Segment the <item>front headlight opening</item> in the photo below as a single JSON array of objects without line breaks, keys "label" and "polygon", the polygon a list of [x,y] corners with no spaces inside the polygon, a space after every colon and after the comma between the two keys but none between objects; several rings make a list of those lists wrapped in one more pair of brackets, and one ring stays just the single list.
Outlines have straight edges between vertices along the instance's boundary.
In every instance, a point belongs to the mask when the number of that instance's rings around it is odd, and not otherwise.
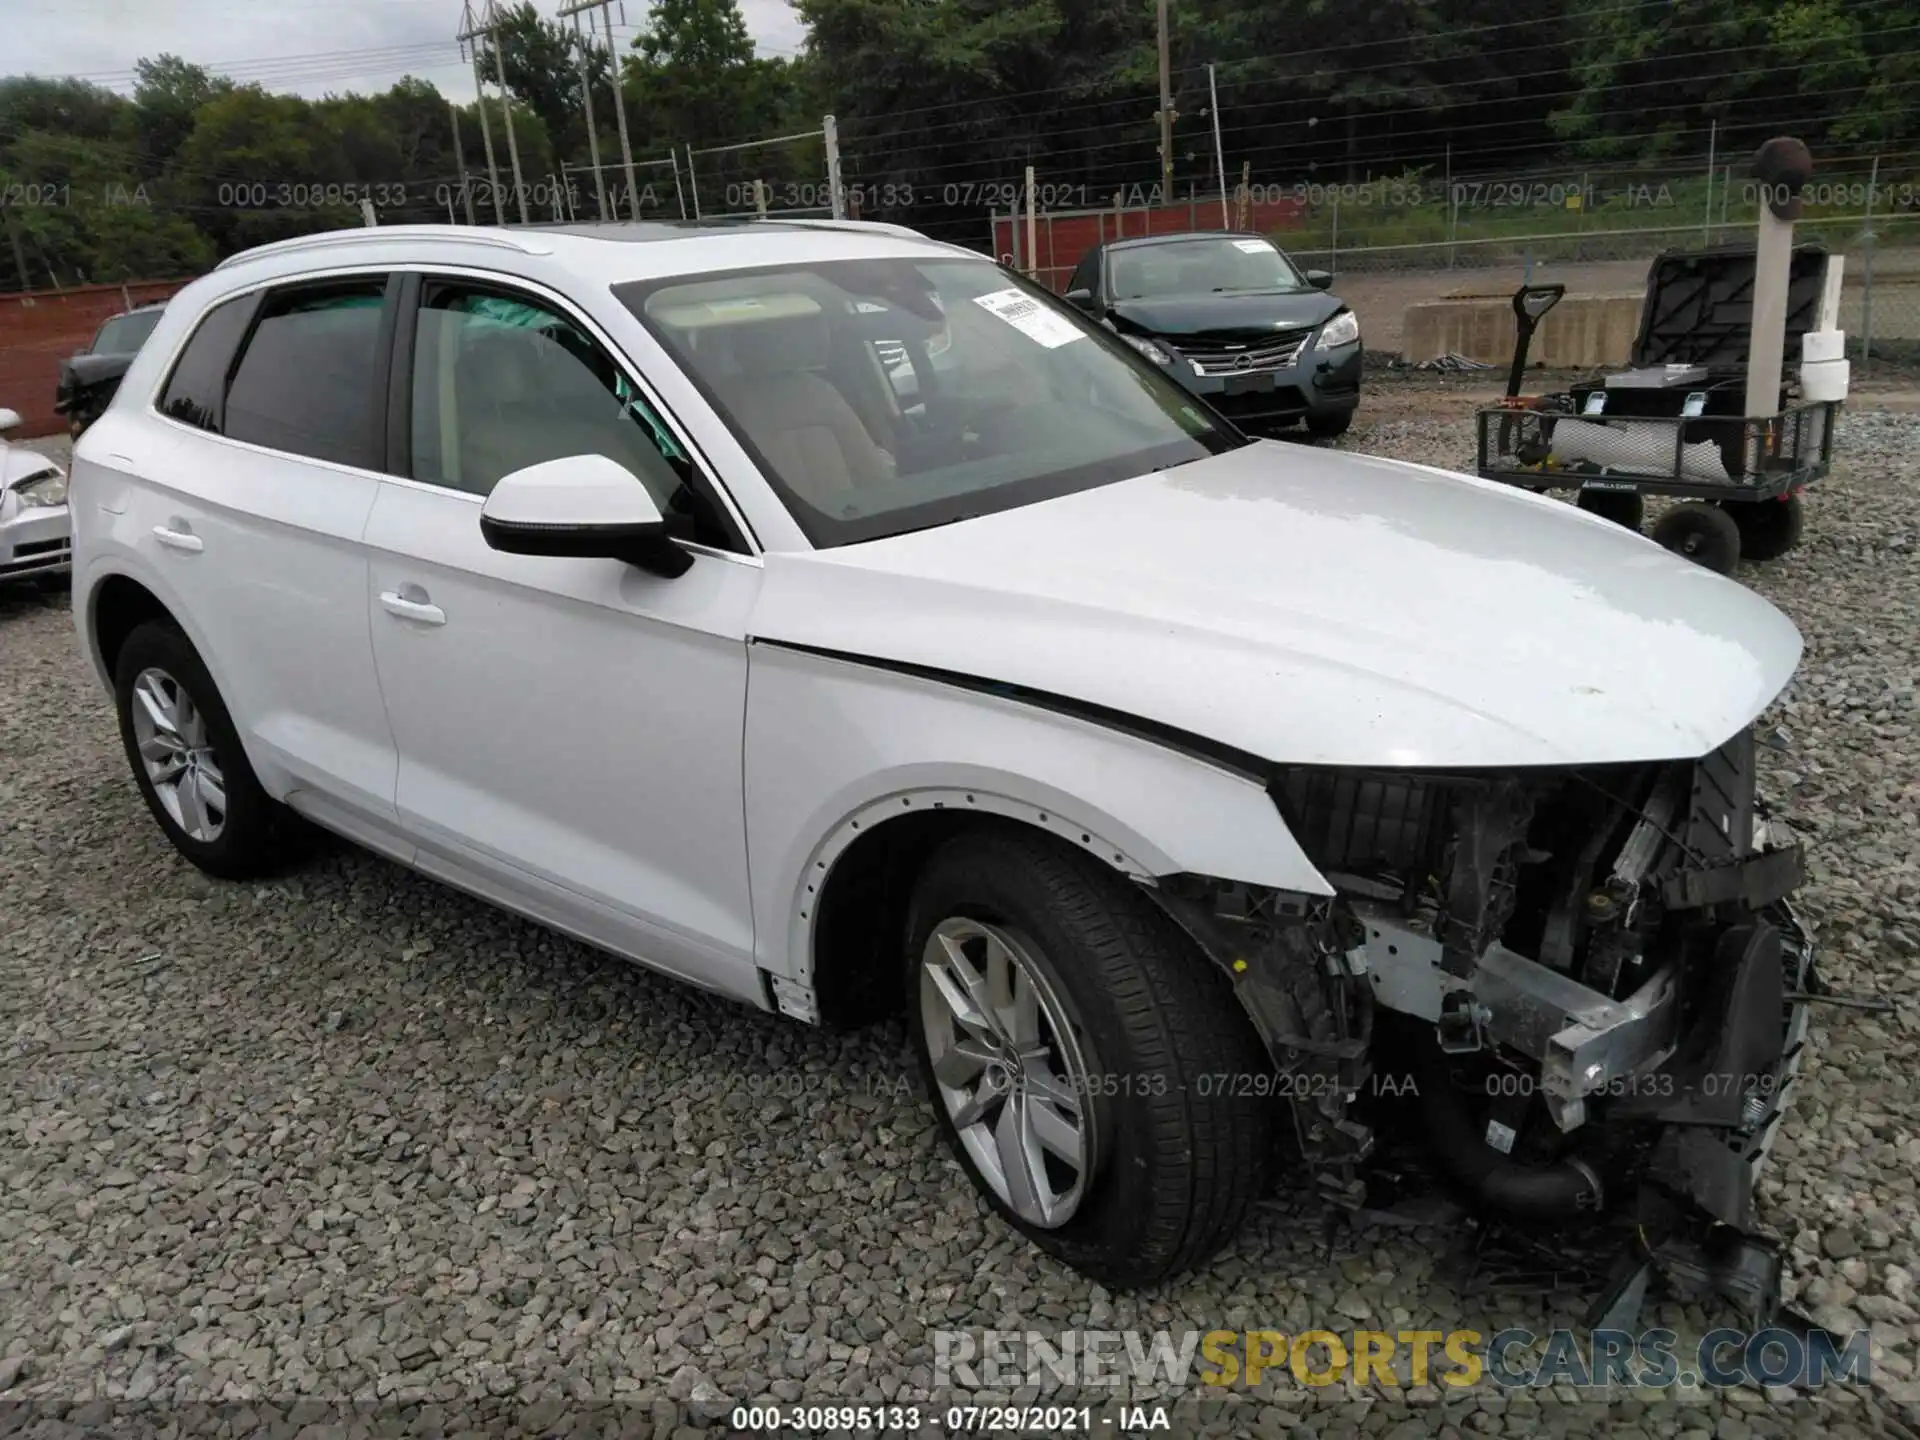
[{"label": "front headlight opening", "polygon": [[58,473],[48,473],[19,483],[14,487],[14,493],[19,496],[23,506],[31,508],[51,508],[66,504],[68,487],[66,477]]},{"label": "front headlight opening", "polygon": [[1155,364],[1169,367],[1172,363],[1172,356],[1167,350],[1150,340],[1130,335],[1122,334],[1118,337]]},{"label": "front headlight opening", "polygon": [[1343,311],[1328,322],[1321,331],[1320,346],[1329,348],[1359,341],[1360,331],[1357,315],[1353,311]]}]

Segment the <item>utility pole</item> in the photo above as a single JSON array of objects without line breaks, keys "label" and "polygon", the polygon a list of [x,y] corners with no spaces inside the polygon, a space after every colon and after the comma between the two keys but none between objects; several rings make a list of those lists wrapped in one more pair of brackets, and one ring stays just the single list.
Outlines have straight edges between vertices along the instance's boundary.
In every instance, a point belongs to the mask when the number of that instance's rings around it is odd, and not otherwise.
[{"label": "utility pole", "polygon": [[[612,95],[631,216],[637,221],[640,217],[640,195],[632,154],[623,94],[621,59],[616,45],[611,14],[611,0],[565,0],[558,12],[561,18],[576,17],[585,12],[598,9],[601,13],[611,72]],[[618,203],[613,206],[613,218],[618,219]],[[594,25],[590,18],[586,23],[590,34]],[[597,140],[594,152],[597,158]]]},{"label": "utility pole", "polygon": [[496,159],[491,134],[491,128],[485,107],[484,86],[476,37],[481,33],[472,9],[471,0],[466,0],[463,10],[463,22],[458,37],[463,46],[470,47],[476,91],[476,108],[480,119],[496,226],[505,224]]},{"label": "utility pole", "polygon": [[516,204],[522,226],[529,223],[526,198],[526,189],[522,174],[511,110],[511,96],[507,86],[504,70],[504,50],[499,41],[498,30],[500,16],[496,0],[488,0],[487,14],[490,40],[495,53],[496,75],[500,91],[515,189]]},{"label": "utility pole", "polygon": [[1174,114],[1172,103],[1170,65],[1169,0],[1158,0],[1157,8],[1160,103],[1159,115],[1161,170],[1161,204],[1170,204],[1173,166],[1172,129]]},{"label": "utility pole", "polygon": [[579,12],[573,14],[576,42],[579,52],[582,94],[591,160],[595,182],[598,213],[603,222],[609,219],[607,200],[591,96],[591,54],[582,29]]},{"label": "utility pole", "polygon": [[466,222],[470,227],[476,223],[472,197],[465,162],[458,120],[458,107],[450,100],[448,104],[452,129],[453,147]]}]

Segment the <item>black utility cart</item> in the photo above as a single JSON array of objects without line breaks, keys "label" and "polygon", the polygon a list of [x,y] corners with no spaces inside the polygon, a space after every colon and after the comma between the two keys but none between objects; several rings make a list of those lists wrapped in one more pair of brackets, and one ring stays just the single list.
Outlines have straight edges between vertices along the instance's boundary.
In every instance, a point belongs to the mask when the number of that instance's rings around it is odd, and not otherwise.
[{"label": "black utility cart", "polygon": [[[1829,469],[1838,400],[1805,400],[1792,380],[1782,380],[1778,414],[1752,417],[1745,413],[1756,276],[1755,248],[1749,246],[1663,253],[1651,267],[1630,369],[1591,377],[1559,394],[1521,398],[1514,383],[1504,404],[1478,413],[1478,474],[1535,491],[1576,489],[1581,507],[1638,530],[1646,494],[1681,497],[1654,526],[1654,540],[1724,574],[1742,558],[1767,561],[1795,547],[1803,526],[1801,492]],[[1828,261],[1824,247],[1805,245],[1793,249],[1787,290],[1785,356],[1797,360],[1803,336],[1818,327]]]}]

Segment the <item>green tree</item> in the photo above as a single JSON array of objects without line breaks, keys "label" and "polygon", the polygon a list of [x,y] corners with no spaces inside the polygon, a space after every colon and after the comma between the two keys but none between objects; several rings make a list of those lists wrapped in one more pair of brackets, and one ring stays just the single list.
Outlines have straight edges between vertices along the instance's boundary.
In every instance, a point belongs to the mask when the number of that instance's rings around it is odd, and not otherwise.
[{"label": "green tree", "polygon": [[137,147],[145,178],[157,177],[178,153],[191,134],[200,108],[232,89],[231,83],[173,55],[163,54],[157,58],[137,60],[133,104],[125,110],[123,126]]}]

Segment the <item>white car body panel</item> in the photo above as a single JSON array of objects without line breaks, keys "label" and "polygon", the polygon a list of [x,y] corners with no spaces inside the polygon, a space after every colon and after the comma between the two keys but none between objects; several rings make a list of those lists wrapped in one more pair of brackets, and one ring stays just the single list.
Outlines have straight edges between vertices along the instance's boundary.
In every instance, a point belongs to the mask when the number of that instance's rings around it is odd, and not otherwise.
[{"label": "white car body panel", "polygon": [[1751,720],[1785,684],[1800,656],[1799,632],[1773,606],[1750,591],[1609,523],[1522,492],[1398,462],[1264,442],[1177,469],[908,535],[812,553],[769,555],[759,636],[998,681],[1140,717],[1273,763],[1466,768],[1681,758],[1706,754]]},{"label": "white car body panel", "polygon": [[860,831],[933,807],[1006,815],[1058,835],[1138,879],[1190,872],[1312,894],[1334,893],[1292,839],[1260,781],[1106,726],[918,677],[757,643],[752,655],[745,749],[748,842],[763,966],[799,980],[812,973],[813,894]]},{"label": "white car body panel", "polygon": [[[367,534],[371,554],[372,648],[399,758],[396,803],[402,826],[422,847],[469,869],[549,891],[550,903],[585,902],[568,927],[617,949],[644,931],[640,952],[664,968],[732,990],[753,989],[753,926],[748,890],[739,742],[748,691],[745,625],[762,577],[758,562],[709,554],[676,580],[661,578],[615,560],[557,559],[499,553],[481,538],[479,497],[403,481],[383,482]],[[440,613],[427,622],[385,608],[392,595]]]}]

